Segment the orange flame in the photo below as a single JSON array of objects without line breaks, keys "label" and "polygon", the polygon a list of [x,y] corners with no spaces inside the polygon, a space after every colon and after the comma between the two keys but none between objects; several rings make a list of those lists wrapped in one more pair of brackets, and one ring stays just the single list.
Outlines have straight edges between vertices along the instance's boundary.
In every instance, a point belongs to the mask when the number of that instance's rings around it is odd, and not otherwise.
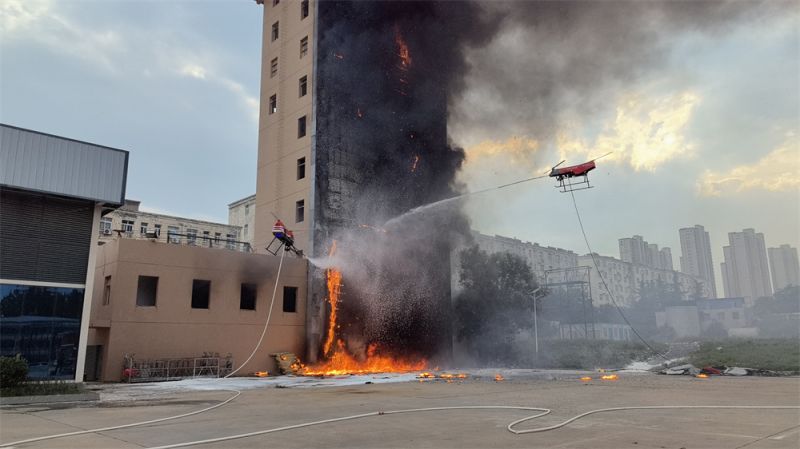
[{"label": "orange flame", "polygon": [[709,378],[709,375],[704,373],[700,373],[696,375],[696,377],[701,378]]},{"label": "orange flame", "polygon": [[611,375],[605,375],[601,376],[601,379],[604,380],[617,380],[619,379],[618,375],[614,374],[609,374]]},{"label": "orange flame", "polygon": [[403,38],[399,30],[399,27],[395,27],[395,42],[398,48],[398,55],[400,58],[400,68],[405,71],[411,66],[412,60],[409,49],[407,44]]},{"label": "orange flame", "polygon": [[[328,295],[328,301],[331,307],[326,340],[323,347],[323,354],[329,355],[335,336],[335,332],[338,304],[341,288],[341,272],[333,268],[328,268],[326,272]],[[334,240],[329,251],[329,257],[333,256],[336,250],[336,241]]]},{"label": "orange flame", "polygon": [[269,373],[265,371],[259,371],[254,373],[254,375],[257,377],[268,377],[269,375]]},{"label": "orange flame", "polygon": [[498,382],[505,380],[503,376],[500,374],[496,374],[494,378],[495,381]]},{"label": "orange flame", "polygon": [[380,354],[379,348],[374,344],[369,347],[367,352],[368,356],[364,361],[360,361],[348,353],[342,340],[338,339],[333,352],[326,361],[309,367],[303,367],[302,374],[307,375],[330,375],[363,374],[390,372],[405,372],[422,370],[426,365],[426,360],[410,361],[398,359],[394,357]]},{"label": "orange flame", "polygon": [[420,159],[419,155],[415,155],[414,158],[412,165],[411,170],[412,173],[416,171],[418,164],[418,163]]},{"label": "orange flame", "polygon": [[587,381],[591,381],[592,379],[592,378],[588,376],[584,376],[580,378],[580,380],[585,382]]},{"label": "orange flame", "polygon": [[434,378],[437,377],[433,374],[429,372],[423,372],[418,375],[418,378]]}]

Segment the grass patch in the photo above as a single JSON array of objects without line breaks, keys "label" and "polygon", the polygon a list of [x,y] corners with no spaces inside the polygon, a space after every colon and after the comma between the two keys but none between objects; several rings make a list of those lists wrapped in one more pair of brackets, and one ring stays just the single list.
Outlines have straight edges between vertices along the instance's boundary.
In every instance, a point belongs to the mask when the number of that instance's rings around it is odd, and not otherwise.
[{"label": "grass patch", "polygon": [[690,355],[689,362],[698,367],[711,366],[734,366],[779,371],[800,372],[800,342],[796,339],[727,339],[701,343],[699,349]]},{"label": "grass patch", "polygon": [[0,388],[0,397],[27,396],[51,395],[70,394],[79,394],[85,391],[82,385],[74,382],[58,381],[29,381],[10,387],[6,387]]},{"label": "grass patch", "polygon": [[[652,352],[641,343],[600,340],[549,340],[542,347],[538,359],[534,361],[533,365],[540,368],[585,369],[608,368],[621,368],[635,361],[648,359],[653,356]],[[656,345],[655,349],[659,351],[666,351],[666,345]]]}]

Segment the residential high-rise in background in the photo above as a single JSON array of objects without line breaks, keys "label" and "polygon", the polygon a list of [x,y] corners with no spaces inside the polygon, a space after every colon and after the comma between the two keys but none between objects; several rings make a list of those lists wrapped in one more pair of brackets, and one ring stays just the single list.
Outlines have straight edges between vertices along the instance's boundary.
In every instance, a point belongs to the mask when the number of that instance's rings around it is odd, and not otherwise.
[{"label": "residential high-rise in background", "polygon": [[635,235],[631,238],[625,238],[619,239],[620,259],[625,262],[637,264],[658,269],[673,270],[673,262],[670,248],[666,248],[659,249],[658,245],[645,241],[642,236]]},{"label": "residential high-rise in background", "polygon": [[724,287],[725,297],[744,297],[747,304],[752,305],[758,298],[771,295],[773,291],[771,287],[766,248],[763,233],[757,233],[749,227],[741,232],[729,232],[729,246],[723,247],[724,261],[721,265]]},{"label": "residential high-rise in background", "polygon": [[796,286],[800,285],[800,264],[798,261],[798,255],[797,248],[794,248],[787,244],[783,244],[776,248],[768,248],[768,254],[774,291],[780,290],[790,285]]},{"label": "residential high-rise in background", "polygon": [[680,271],[704,279],[711,290],[713,299],[717,297],[714,270],[709,235],[700,224],[690,228],[680,228],[679,233],[681,247],[680,266]]}]

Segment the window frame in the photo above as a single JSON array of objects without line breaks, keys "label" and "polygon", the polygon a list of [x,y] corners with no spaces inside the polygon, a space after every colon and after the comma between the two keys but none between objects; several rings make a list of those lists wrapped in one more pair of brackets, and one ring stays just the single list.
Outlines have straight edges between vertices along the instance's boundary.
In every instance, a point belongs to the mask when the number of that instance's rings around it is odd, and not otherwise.
[{"label": "window frame", "polygon": [[300,57],[301,59],[307,55],[308,54],[309,46],[309,40],[308,36],[306,36],[300,39]]},{"label": "window frame", "polygon": [[306,96],[308,92],[308,84],[307,75],[304,75],[299,79],[298,83],[298,98],[301,98]]},{"label": "window frame", "polygon": [[[283,289],[282,312],[287,313],[297,313],[297,305],[298,287],[294,286],[284,286]],[[291,293],[288,297],[292,299],[291,302],[287,302],[287,292]]]},{"label": "window frame", "polygon": [[[258,285],[254,283],[246,283],[244,282],[240,284],[240,310],[255,311],[257,308],[257,299]],[[252,305],[249,301],[250,297],[246,303],[245,294],[250,292],[252,289]],[[252,307],[245,307],[250,306]]]},{"label": "window frame", "polygon": [[[137,280],[136,303],[136,307],[156,307],[158,303],[157,299],[158,295],[159,276],[139,275]],[[143,282],[144,280],[153,282],[152,289],[153,289],[152,296],[152,302],[143,300],[144,296],[148,292],[143,290]]]},{"label": "window frame", "polygon": [[274,78],[278,73],[278,57],[274,57],[270,62],[270,78]]},{"label": "window frame", "polygon": [[297,121],[297,138],[299,139],[303,138],[307,136],[307,115],[302,115],[304,116],[299,117]]},{"label": "window frame", "polygon": [[210,305],[211,281],[202,279],[193,279],[192,284],[191,305],[191,309],[207,310],[210,309]]},{"label": "window frame", "polygon": [[277,113],[278,108],[277,103],[277,94],[274,94],[269,97],[268,111],[268,115],[273,115],[271,114]]},{"label": "window frame", "polygon": [[302,223],[304,220],[304,199],[303,199],[296,201],[295,214],[295,223]]},{"label": "window frame", "polygon": [[302,157],[297,159],[296,178],[296,180],[300,180],[305,179],[306,175],[306,157]]},{"label": "window frame", "polygon": [[279,25],[279,21],[275,21],[272,25],[271,32],[271,42],[273,42],[279,39],[280,28]]}]

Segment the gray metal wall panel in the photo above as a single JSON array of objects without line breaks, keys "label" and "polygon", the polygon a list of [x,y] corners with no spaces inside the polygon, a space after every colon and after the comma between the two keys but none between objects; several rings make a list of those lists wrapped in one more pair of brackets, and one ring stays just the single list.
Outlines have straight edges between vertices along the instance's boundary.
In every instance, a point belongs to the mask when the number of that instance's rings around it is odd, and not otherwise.
[{"label": "gray metal wall panel", "polygon": [[28,189],[116,204],[123,204],[128,153],[123,151],[8,126],[0,124],[0,184],[11,187]]},{"label": "gray metal wall panel", "polygon": [[81,284],[85,283],[93,220],[93,202],[86,200],[73,200],[0,188],[0,278],[7,279]]}]

